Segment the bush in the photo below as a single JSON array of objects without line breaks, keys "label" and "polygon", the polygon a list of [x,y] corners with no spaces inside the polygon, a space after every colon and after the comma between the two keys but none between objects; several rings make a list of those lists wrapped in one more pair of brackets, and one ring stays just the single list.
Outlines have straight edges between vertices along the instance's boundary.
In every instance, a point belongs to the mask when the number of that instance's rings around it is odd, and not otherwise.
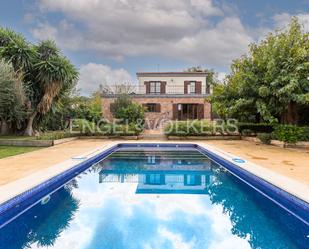
[{"label": "bush", "polygon": [[41,134],[41,135],[36,137],[37,140],[54,140],[66,138],[73,137],[77,135],[77,134],[67,132],[63,131],[54,131],[52,132],[46,132]]},{"label": "bush", "polygon": [[124,107],[117,111],[117,116],[114,116],[118,119],[122,119],[122,123],[128,124],[135,123],[133,124],[138,124],[142,126],[144,123],[144,110],[143,106],[140,105],[135,103],[132,103],[126,107]]},{"label": "bush", "polygon": [[92,134],[96,133],[96,124],[85,119],[74,119],[72,126],[72,128],[73,132],[77,132],[81,134],[88,135],[94,135]]},{"label": "bush", "polygon": [[263,144],[269,144],[271,143],[272,135],[269,133],[258,133],[257,136]]},{"label": "bush", "polygon": [[243,135],[253,133],[255,134],[260,133],[272,133],[274,129],[274,127],[272,124],[262,123],[238,123],[238,131]]},{"label": "bush", "polygon": [[131,124],[129,123],[139,124],[140,126],[144,125],[144,107],[138,104],[132,102],[128,95],[122,95],[116,99],[114,103],[112,103],[111,107],[111,111],[114,117],[118,119],[122,120],[122,124]]},{"label": "bush", "polygon": [[301,127],[302,131],[302,135],[300,139],[300,141],[309,141],[309,127],[307,126],[305,127]]},{"label": "bush", "polygon": [[299,127],[292,125],[279,125],[277,126],[276,126],[274,131],[273,133],[275,138],[286,143],[289,143],[294,144],[298,141],[301,140],[303,133],[303,129],[300,127]]},{"label": "bush", "polygon": [[114,117],[117,117],[119,115],[119,111],[123,108],[125,108],[132,104],[132,102],[129,96],[125,94],[121,94],[112,104],[111,103],[110,110]]}]

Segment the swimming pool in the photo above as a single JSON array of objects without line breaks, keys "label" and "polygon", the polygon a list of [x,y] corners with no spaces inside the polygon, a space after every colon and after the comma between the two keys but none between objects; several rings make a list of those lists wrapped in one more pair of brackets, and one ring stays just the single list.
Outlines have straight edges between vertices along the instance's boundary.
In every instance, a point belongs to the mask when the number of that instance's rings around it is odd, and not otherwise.
[{"label": "swimming pool", "polygon": [[211,152],[194,145],[166,145],[151,144],[147,145],[131,144],[115,146],[49,181],[0,207],[0,248],[81,248],[85,249],[118,248],[266,248],[308,248],[309,240],[308,213],[307,204],[300,201],[227,162]]}]

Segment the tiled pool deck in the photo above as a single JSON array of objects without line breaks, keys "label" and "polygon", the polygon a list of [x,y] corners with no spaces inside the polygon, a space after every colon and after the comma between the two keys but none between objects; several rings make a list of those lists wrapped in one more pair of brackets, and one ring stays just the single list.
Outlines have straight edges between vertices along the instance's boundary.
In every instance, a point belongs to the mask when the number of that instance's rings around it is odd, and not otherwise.
[{"label": "tiled pool deck", "polygon": [[[130,142],[131,143],[148,143],[165,142],[152,140],[148,141],[144,140],[140,141],[108,140],[91,139],[82,139],[28,153],[6,158],[0,160],[0,203],[38,184],[43,181],[72,167],[86,156],[90,157],[95,154],[108,148],[118,143]],[[253,142],[245,141],[208,141],[204,142],[200,141],[167,141],[164,143],[193,143],[210,148],[228,158],[233,158],[229,155],[232,154],[251,162],[240,166],[253,173],[299,197],[309,202],[309,150],[299,150],[285,149],[273,146],[258,145]],[[80,157],[77,156],[84,155]]]}]

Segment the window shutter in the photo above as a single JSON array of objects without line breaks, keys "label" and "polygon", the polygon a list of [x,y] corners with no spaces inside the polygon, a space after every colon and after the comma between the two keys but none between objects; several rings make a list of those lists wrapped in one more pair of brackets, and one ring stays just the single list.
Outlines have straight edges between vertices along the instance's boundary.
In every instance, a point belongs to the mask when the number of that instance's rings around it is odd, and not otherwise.
[{"label": "window shutter", "polygon": [[165,94],[166,92],[166,81],[162,81],[161,84],[160,88],[160,92],[161,94]]},{"label": "window shutter", "polygon": [[150,93],[150,85],[148,81],[146,81],[144,82],[146,89],[145,93],[146,91],[146,94],[148,94]]},{"label": "window shutter", "polygon": [[178,118],[178,104],[173,104],[173,120],[177,120]]},{"label": "window shutter", "polygon": [[197,115],[198,117],[196,118],[200,119],[204,119],[204,104],[199,104],[197,110]]},{"label": "window shutter", "polygon": [[196,84],[196,94],[201,94],[202,92],[202,82],[201,81],[197,81]]},{"label": "window shutter", "polygon": [[161,105],[160,104],[156,104],[156,112],[161,112]]},{"label": "window shutter", "polygon": [[206,94],[210,94],[210,86],[207,82],[206,85]]},{"label": "window shutter", "polygon": [[190,81],[184,81],[184,94],[188,94],[188,87],[190,83]]}]

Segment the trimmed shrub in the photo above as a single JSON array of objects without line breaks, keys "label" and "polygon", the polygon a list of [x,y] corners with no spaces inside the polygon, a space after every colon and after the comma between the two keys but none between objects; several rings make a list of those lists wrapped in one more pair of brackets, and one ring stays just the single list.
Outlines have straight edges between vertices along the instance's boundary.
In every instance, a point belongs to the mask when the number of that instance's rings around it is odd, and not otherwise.
[{"label": "trimmed shrub", "polygon": [[303,133],[303,129],[300,127],[299,127],[292,125],[280,125],[276,126],[274,131],[273,133],[275,138],[286,143],[294,144],[299,141],[301,140]]},{"label": "trimmed shrub", "polygon": [[[78,119],[80,120],[75,120],[73,131],[78,132],[79,135],[90,136],[123,136],[138,135],[143,131],[143,127],[132,123],[127,125],[128,124],[119,124],[105,123],[100,125],[99,127],[93,122],[88,121],[83,119]],[[75,135],[78,133],[74,133]]]},{"label": "trimmed shrub", "polygon": [[70,133],[65,131],[54,131],[52,132],[47,132],[43,133],[36,137],[37,140],[55,140],[60,139],[74,137],[78,135],[74,133]]},{"label": "trimmed shrub", "polygon": [[75,119],[73,122],[73,126],[72,130],[75,132],[79,132],[80,134],[89,135],[93,135],[96,131],[96,126],[94,122],[91,122],[85,119]]},{"label": "trimmed shrub", "polygon": [[300,139],[300,141],[309,141],[309,126],[304,126],[306,127],[301,127],[302,131],[302,135]]},{"label": "trimmed shrub", "polygon": [[263,144],[270,144],[271,142],[272,137],[271,133],[258,133],[257,136]]},{"label": "trimmed shrub", "polygon": [[262,133],[272,133],[274,129],[274,125],[265,123],[238,123],[238,130],[242,135],[246,134],[255,133],[253,134]]}]

